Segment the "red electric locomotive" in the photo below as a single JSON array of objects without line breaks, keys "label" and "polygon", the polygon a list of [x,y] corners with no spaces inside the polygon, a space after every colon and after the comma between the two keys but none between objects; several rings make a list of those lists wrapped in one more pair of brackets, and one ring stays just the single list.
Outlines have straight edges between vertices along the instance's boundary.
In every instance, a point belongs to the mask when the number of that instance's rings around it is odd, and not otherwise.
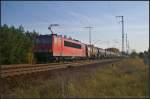
[{"label": "red electric locomotive", "polygon": [[36,41],[34,52],[35,57],[37,60],[38,61],[43,62],[53,60],[57,60],[70,59],[81,58],[79,59],[83,58],[86,58],[86,45],[82,43],[79,41],[64,37],[60,35],[52,34],[50,35],[41,35],[37,36]]}]

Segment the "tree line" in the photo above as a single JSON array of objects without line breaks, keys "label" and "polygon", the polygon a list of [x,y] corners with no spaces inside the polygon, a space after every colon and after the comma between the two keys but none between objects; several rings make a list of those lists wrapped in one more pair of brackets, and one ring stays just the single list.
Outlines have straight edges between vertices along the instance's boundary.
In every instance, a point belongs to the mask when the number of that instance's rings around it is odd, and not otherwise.
[{"label": "tree line", "polygon": [[9,26],[5,24],[3,25],[1,25],[0,30],[1,31],[0,34],[0,64],[13,64],[28,63],[29,52],[30,53],[32,53],[32,49],[34,44],[35,38],[38,34],[37,32],[33,31],[34,32],[25,31],[23,27],[24,26],[20,26],[17,28],[13,26]]}]

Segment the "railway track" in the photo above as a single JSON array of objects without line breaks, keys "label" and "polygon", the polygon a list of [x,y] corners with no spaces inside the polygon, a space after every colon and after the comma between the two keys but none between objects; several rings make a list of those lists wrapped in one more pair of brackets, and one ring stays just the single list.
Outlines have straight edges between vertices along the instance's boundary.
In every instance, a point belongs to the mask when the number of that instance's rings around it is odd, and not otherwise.
[{"label": "railway track", "polygon": [[24,64],[20,65],[2,65],[1,68],[1,77],[3,78],[13,76],[24,74],[34,73],[35,72],[39,72],[51,70],[70,67],[82,66],[90,64],[99,63],[114,61],[119,60],[117,59],[107,59],[109,60],[105,60],[89,61],[84,61],[73,63],[74,62],[69,63],[71,62],[63,63],[59,63],[43,64],[26,64],[22,65]]}]

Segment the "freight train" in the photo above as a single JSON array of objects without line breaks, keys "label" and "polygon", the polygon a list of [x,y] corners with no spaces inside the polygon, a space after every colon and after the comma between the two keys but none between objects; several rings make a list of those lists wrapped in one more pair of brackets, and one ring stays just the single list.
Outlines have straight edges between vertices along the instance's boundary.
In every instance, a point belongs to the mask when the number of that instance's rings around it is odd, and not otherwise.
[{"label": "freight train", "polygon": [[85,44],[77,40],[70,38],[65,37],[65,36],[55,34],[52,34],[48,35],[40,35],[36,37],[36,39],[34,49],[34,56],[37,62],[47,62],[55,60],[56,61],[68,60],[87,59],[93,60],[94,59],[101,59],[108,58],[119,57],[120,55],[119,53],[115,53],[111,51],[108,51],[104,49],[96,47],[93,45],[91,45]]}]

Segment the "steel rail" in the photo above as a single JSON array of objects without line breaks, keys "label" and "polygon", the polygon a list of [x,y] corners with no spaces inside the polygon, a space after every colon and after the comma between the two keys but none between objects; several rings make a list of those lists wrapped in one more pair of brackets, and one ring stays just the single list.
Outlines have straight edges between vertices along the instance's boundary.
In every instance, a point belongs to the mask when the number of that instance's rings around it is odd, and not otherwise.
[{"label": "steel rail", "polygon": [[113,61],[117,59],[115,59],[111,60],[113,59],[109,60],[96,61],[88,62],[90,61],[81,62],[71,63],[57,64],[54,65],[50,64],[43,64],[41,65],[37,64],[33,66],[31,65],[32,66],[27,65],[18,67],[11,67],[13,66],[5,67],[1,68],[1,77],[4,78],[10,76],[20,75],[23,74],[27,74],[35,72],[39,72],[51,70],[63,68],[66,68],[70,66],[73,67],[85,65],[99,63]]},{"label": "steel rail", "polygon": [[[54,65],[63,64],[74,63],[74,62],[62,62],[58,63],[54,63],[40,64],[19,64],[5,65],[1,65],[1,69],[6,69],[15,68],[19,68],[23,67],[21,68],[32,67],[41,66]],[[78,61],[76,62],[75,63],[85,62],[87,61]]]}]

